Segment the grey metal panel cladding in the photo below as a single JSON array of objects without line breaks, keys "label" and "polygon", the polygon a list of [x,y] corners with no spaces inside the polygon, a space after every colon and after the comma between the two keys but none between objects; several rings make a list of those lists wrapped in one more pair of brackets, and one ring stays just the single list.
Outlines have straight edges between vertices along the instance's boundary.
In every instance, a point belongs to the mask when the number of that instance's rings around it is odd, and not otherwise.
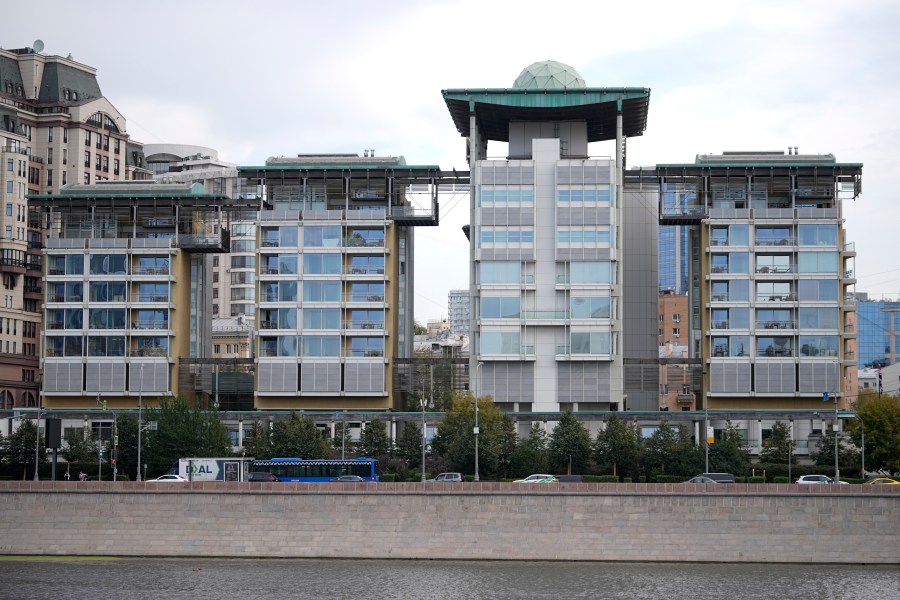
[{"label": "grey metal panel cladding", "polygon": [[609,260],[610,251],[606,248],[557,248],[557,260]]},{"label": "grey metal panel cladding", "polygon": [[559,165],[557,168],[557,183],[561,185],[580,185],[609,184],[611,181],[610,168],[608,163],[594,164],[589,163],[584,165]]},{"label": "grey metal panel cladding", "polygon": [[747,393],[751,392],[751,388],[750,365],[746,363],[710,363],[710,391],[713,393]]},{"label": "grey metal panel cladding", "polygon": [[568,402],[601,402],[605,403],[610,401],[610,362],[563,362],[557,363],[557,394],[559,403]]},{"label": "grey metal panel cladding", "polygon": [[258,388],[260,392],[297,392],[297,363],[272,363],[260,362],[258,370]]},{"label": "grey metal panel cladding", "polygon": [[534,260],[534,248],[498,248],[494,249],[488,248],[484,248],[480,250],[480,260]]},{"label": "grey metal panel cladding", "polygon": [[795,375],[795,366],[793,362],[781,361],[783,362],[768,362],[756,364],[755,373],[756,380],[755,385],[755,391],[759,393],[792,393],[796,390]]},{"label": "grey metal panel cladding", "polygon": [[838,364],[829,362],[801,362],[799,365],[799,392],[804,393],[822,393],[826,391],[833,393],[840,388],[838,380],[839,374]]},{"label": "grey metal panel cladding", "polygon": [[111,363],[107,362],[99,363],[93,363],[89,362],[85,368],[85,391],[92,392],[121,392],[125,391],[126,367],[125,363]]},{"label": "grey metal panel cladding", "polygon": [[482,225],[534,225],[534,210],[517,207],[510,207],[508,208],[482,208],[480,213]]},{"label": "grey metal panel cladding", "polygon": [[46,392],[78,392],[82,391],[83,380],[82,379],[82,371],[83,365],[79,362],[47,362],[44,368],[44,377],[43,390]]},{"label": "grey metal panel cladding", "polygon": [[351,392],[384,392],[384,376],[385,368],[383,363],[347,363],[344,367],[344,391]]},{"label": "grey metal panel cladding", "polygon": [[304,392],[337,392],[341,391],[341,364],[338,362],[316,362],[314,363],[303,363],[300,372],[300,389]]},{"label": "grey metal panel cladding", "polygon": [[512,165],[485,166],[480,167],[480,183],[487,185],[533,185],[534,181],[534,176],[533,167],[529,165],[522,166]]},{"label": "grey metal panel cladding", "polygon": [[483,396],[491,395],[495,402],[525,402],[529,403],[534,401],[534,363],[502,362],[495,363],[485,363],[481,368],[483,379],[483,386],[479,393]]},{"label": "grey metal panel cladding", "polygon": [[589,207],[579,208],[573,208],[561,207],[557,209],[557,221],[559,225],[608,225],[611,223],[610,208]]}]

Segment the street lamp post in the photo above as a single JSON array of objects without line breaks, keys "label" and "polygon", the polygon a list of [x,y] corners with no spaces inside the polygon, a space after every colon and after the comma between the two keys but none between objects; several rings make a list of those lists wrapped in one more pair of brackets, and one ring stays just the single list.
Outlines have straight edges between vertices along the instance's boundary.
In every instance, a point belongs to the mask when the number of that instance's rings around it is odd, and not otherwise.
[{"label": "street lamp post", "polygon": [[[834,394],[834,402],[835,412],[833,430],[835,440],[834,444],[835,462],[835,481],[840,482],[839,463],[838,417],[838,395],[836,391]],[[835,362],[836,372],[835,376],[837,380],[837,362]]]},{"label": "street lamp post", "polygon": [[705,455],[705,473],[709,473],[709,430],[708,411],[708,407],[704,407],[704,435],[705,443],[704,441]]},{"label": "street lamp post", "polygon": [[475,417],[473,433],[474,433],[475,451],[474,476],[473,480],[476,482],[480,481],[479,474],[479,446],[478,442],[479,430],[478,418],[479,414],[479,409],[478,405],[479,399],[479,392],[482,391],[481,374],[480,370],[483,366],[484,362],[478,362],[476,369],[476,380],[475,411]]},{"label": "street lamp post", "polygon": [[140,366],[139,397],[139,410],[137,434],[137,471],[136,482],[142,482],[141,473],[141,455],[142,437],[141,439],[142,431],[142,395],[143,373],[143,362]]},{"label": "street lamp post", "polygon": [[35,454],[34,481],[39,481],[39,476],[38,472],[39,466],[40,428],[40,421],[42,412],[42,408],[40,405],[38,408],[38,413],[36,423],[36,431]]}]

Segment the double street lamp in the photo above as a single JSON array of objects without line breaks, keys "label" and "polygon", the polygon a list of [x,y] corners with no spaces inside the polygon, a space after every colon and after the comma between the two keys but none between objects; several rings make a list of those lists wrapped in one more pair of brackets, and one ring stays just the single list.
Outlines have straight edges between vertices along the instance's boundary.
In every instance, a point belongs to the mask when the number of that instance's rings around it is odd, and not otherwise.
[{"label": "double street lamp", "polygon": [[476,386],[475,403],[474,426],[473,432],[474,436],[474,448],[475,452],[474,459],[474,476],[473,480],[476,482],[480,481],[479,474],[479,445],[478,441],[479,431],[479,423],[478,419],[479,415],[479,394],[482,390],[481,375],[481,369],[485,363],[482,362],[478,362],[476,368]]}]

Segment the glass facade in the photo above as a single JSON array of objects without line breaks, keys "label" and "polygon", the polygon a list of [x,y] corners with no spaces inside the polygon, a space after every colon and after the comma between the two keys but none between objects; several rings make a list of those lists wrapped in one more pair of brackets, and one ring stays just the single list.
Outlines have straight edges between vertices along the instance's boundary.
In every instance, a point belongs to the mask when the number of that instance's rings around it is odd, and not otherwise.
[{"label": "glass facade", "polygon": [[[900,312],[891,312],[900,310],[900,302],[878,301],[861,301],[857,306],[859,368],[883,366],[897,361],[891,360],[892,350],[891,339],[892,335],[891,322],[891,315],[895,320],[894,324],[895,330],[900,324]],[[900,347],[893,345],[893,355],[900,353]]]}]

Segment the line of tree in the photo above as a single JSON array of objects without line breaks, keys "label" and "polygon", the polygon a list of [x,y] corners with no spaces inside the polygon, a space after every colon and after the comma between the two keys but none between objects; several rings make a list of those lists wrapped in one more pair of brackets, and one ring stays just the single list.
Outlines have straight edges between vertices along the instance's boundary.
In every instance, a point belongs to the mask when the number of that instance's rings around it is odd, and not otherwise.
[{"label": "line of tree", "polygon": [[[523,439],[519,439],[516,423],[487,397],[478,399],[479,439],[479,472],[483,479],[505,479],[543,472],[616,475],[618,479],[663,476],[687,478],[705,470],[703,448],[695,446],[686,428],[663,421],[645,438],[636,424],[613,414],[592,440],[586,426],[571,413],[563,413],[552,432],[535,423]],[[330,458],[365,456],[380,459],[383,471],[405,478],[422,469],[422,424],[407,421],[393,444],[382,421],[369,422],[355,442],[345,422],[338,423],[333,438],[308,417],[293,412],[286,420],[254,422],[244,440],[243,455],[259,458],[283,457]],[[230,435],[218,412],[188,402],[182,398],[162,399],[158,407],[145,410],[141,462],[147,467],[141,474],[151,478],[167,472],[178,458],[232,456]],[[857,467],[864,428],[867,470],[900,474],[900,397],[862,393],[856,407],[858,418],[845,420],[845,434],[838,438],[839,463],[843,471]],[[426,470],[433,473],[444,471],[475,472],[475,401],[471,394],[456,394],[451,397],[444,417],[426,452]],[[34,475],[35,447],[44,448],[35,424],[26,417],[8,437],[0,436],[0,476],[29,479]],[[709,470],[743,476],[750,473],[751,460],[740,432],[729,423],[709,449]],[[99,440],[91,429],[67,430],[61,456],[72,465],[97,465],[100,447],[104,449],[104,479],[112,473],[110,440]],[[119,477],[134,479],[137,472],[137,417],[130,415],[116,415]],[[758,463],[782,470],[797,464],[788,424],[776,422],[761,452]],[[811,459],[825,471],[834,464],[834,432],[825,430]],[[37,451],[42,474],[49,457],[45,451]],[[145,428],[148,422],[157,422],[155,430]]]}]

